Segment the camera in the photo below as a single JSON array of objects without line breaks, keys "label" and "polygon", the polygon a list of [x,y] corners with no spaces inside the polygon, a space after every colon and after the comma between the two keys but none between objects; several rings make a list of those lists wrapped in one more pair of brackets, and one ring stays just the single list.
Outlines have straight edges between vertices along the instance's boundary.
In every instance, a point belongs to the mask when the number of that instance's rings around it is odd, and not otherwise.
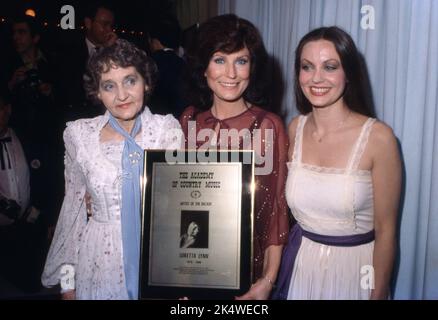
[{"label": "camera", "polygon": [[9,219],[16,220],[19,218],[20,214],[21,208],[15,200],[5,198],[1,197],[3,198],[0,198],[0,213],[1,213],[9,218]]},{"label": "camera", "polygon": [[26,72],[26,79],[25,81],[27,86],[31,88],[37,89],[40,84],[41,84],[41,80],[39,76],[38,71],[35,69],[31,69]]},{"label": "camera", "polygon": [[39,86],[42,82],[38,70],[34,69],[30,69],[25,72],[25,78],[20,82],[19,87],[19,99],[24,103],[28,103],[33,104],[37,102],[40,97]]}]

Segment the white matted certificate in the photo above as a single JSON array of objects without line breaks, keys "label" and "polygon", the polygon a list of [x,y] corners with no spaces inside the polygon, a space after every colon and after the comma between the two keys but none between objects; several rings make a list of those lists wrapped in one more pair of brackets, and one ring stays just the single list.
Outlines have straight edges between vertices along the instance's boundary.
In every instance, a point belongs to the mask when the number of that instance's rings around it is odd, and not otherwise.
[{"label": "white matted certificate", "polygon": [[240,273],[240,229],[241,219],[240,215],[241,187],[241,163],[189,164],[174,166],[163,163],[154,163],[152,176],[155,181],[152,192],[151,241],[149,255],[149,285],[226,288],[231,289],[238,289]]},{"label": "white matted certificate", "polygon": [[249,288],[251,275],[252,238],[252,201],[253,165],[244,162],[240,152],[233,151],[240,156],[238,161],[231,161],[231,156],[225,161],[203,163],[197,162],[188,162],[168,163],[164,161],[164,151],[148,151],[145,157],[145,177],[146,185],[143,199],[144,203],[143,218],[141,272],[140,279],[141,297],[150,298],[188,296],[195,297],[224,297],[242,293]]}]

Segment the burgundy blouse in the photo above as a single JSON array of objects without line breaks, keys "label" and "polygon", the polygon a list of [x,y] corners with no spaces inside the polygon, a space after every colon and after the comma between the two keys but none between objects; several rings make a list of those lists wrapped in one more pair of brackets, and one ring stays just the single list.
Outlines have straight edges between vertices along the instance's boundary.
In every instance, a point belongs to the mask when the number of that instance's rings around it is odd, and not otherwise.
[{"label": "burgundy blouse", "polygon": [[[218,123],[220,129],[248,129],[255,142],[252,149],[258,154],[266,158],[266,162],[270,162],[272,169],[269,174],[260,174],[255,176],[256,187],[255,196],[255,207],[254,216],[255,220],[254,231],[254,246],[253,277],[254,281],[261,276],[263,271],[264,251],[268,246],[286,244],[289,227],[289,221],[285,196],[285,184],[287,173],[287,166],[288,138],[282,120],[277,116],[258,107],[253,106],[240,114],[227,119],[220,120],[214,117],[210,110],[206,111],[200,111],[193,107],[188,107],[181,116],[180,122],[186,138],[186,147],[194,144],[188,144],[187,137],[196,137],[198,132],[203,129],[217,130]],[[216,142],[208,139],[201,141],[196,141],[196,148],[200,148],[212,143],[217,145],[217,149],[237,149],[232,146],[232,142],[221,138],[219,130]],[[238,149],[246,149],[247,139],[240,138]],[[256,168],[266,167],[266,164],[256,164]],[[196,127],[187,123],[190,121],[196,121]],[[272,133],[271,138],[268,133]]]}]

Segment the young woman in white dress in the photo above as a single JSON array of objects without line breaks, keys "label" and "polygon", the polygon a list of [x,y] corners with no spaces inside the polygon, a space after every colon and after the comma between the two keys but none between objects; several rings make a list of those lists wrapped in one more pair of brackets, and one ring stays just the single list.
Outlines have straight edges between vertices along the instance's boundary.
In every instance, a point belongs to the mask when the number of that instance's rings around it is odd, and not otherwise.
[{"label": "young woman in white dress", "polygon": [[401,185],[401,162],[396,139],[390,127],[372,117],[372,110],[367,102],[371,96],[365,85],[366,74],[353,41],[347,33],[336,27],[326,27],[312,31],[303,37],[296,50],[295,67],[295,85],[297,104],[301,115],[292,120],[288,128],[290,143],[286,197],[296,222],[289,236],[288,244],[283,253],[281,270],[274,298],[281,299],[384,299],[388,297],[396,244],[396,224]]},{"label": "young woman in white dress", "polygon": [[[157,68],[146,54],[127,41],[119,39],[114,45],[104,48],[90,59],[85,80],[87,93],[105,106],[106,114],[90,119],[82,119],[68,123],[64,135],[66,152],[65,159],[65,197],[42,277],[43,284],[49,287],[61,283],[63,299],[138,299],[138,279],[140,235],[140,177],[142,170],[142,149],[177,149],[181,147],[183,135],[177,120],[170,115],[164,116],[152,114],[145,105],[145,100],[151,93]],[[88,217],[84,198],[87,193],[90,198],[92,216]]]}]

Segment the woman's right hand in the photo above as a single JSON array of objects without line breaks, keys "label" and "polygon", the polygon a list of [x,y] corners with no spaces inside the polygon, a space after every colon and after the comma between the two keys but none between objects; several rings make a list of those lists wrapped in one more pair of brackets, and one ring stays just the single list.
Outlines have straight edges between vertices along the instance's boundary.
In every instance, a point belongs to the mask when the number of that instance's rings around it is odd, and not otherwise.
[{"label": "woman's right hand", "polygon": [[69,290],[71,291],[67,291],[63,293],[61,293],[61,300],[76,300],[76,297],[75,290]]},{"label": "woman's right hand", "polygon": [[273,289],[273,282],[266,277],[261,277],[263,278],[258,279],[256,283],[253,284],[248,292],[241,296],[237,297],[234,298],[237,300],[268,300],[272,289]]}]

